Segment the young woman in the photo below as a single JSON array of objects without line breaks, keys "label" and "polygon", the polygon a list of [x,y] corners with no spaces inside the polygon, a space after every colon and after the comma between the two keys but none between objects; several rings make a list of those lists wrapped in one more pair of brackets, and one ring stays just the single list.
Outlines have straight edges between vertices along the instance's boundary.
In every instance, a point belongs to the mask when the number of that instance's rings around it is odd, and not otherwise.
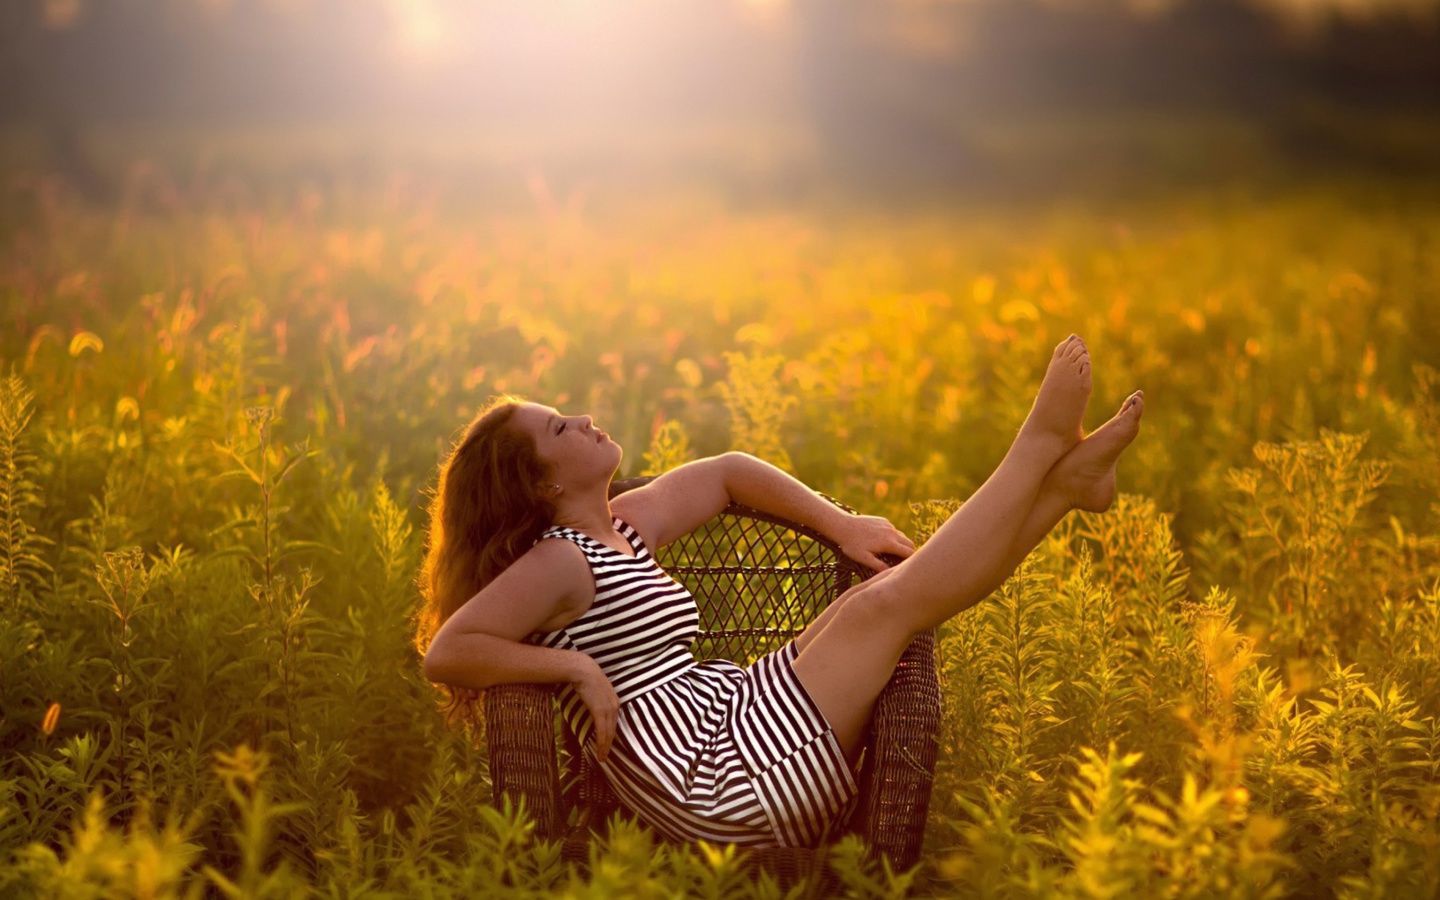
[{"label": "young woman", "polygon": [[[1106,425],[1086,437],[1081,424],[1092,382],[1085,342],[1073,335],[1056,348],[1028,418],[995,473],[920,549],[883,517],[845,514],[783,471],[736,451],[686,464],[610,501],[606,494],[623,452],[587,415],[567,416],[547,406],[500,397],[475,418],[444,464],[432,509],[428,553],[421,579],[427,598],[416,628],[426,676],[468,696],[498,682],[559,682],[562,713],[623,801],[641,820],[670,839],[789,846],[814,845],[849,808],[857,789],[852,768],[876,698],[912,638],[977,603],[996,589],[1069,510],[1106,510],[1114,499],[1116,459],[1137,434],[1144,400],[1137,390]],[[827,535],[850,557],[881,572],[844,593],[794,640],[746,668],[725,660],[694,660],[697,608],[688,592],[656,566],[651,552],[708,522],[732,500],[804,523]],[[905,558],[887,569],[879,553]]]}]

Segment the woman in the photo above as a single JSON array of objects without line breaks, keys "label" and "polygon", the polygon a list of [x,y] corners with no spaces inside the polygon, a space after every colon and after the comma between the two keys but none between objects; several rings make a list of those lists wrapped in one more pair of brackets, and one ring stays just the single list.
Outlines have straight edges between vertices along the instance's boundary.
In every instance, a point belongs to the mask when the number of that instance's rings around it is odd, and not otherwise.
[{"label": "woman", "polygon": [[[468,692],[505,682],[560,682],[562,712],[625,804],[655,830],[675,840],[704,839],[760,846],[814,846],[848,809],[856,794],[853,766],[876,698],[911,639],[985,598],[1005,580],[1043,537],[1072,509],[1106,510],[1114,499],[1116,459],[1137,434],[1144,401],[1138,390],[1103,427],[1086,437],[1081,424],[1091,386],[1088,350],[1073,334],[1056,348],[1027,421],[994,474],[920,549],[882,517],[846,514],[782,471],[744,453],[732,453],[688,463],[610,501],[606,495],[623,453],[587,416],[565,416],[550,407],[503,398],[477,416],[442,468],[422,582],[428,597],[416,631],[427,678]],[[842,594],[794,640],[745,669],[726,660],[696,661],[690,651],[698,618],[691,595],[656,566],[650,552],[705,524],[732,500],[807,524],[834,540],[849,557],[881,572]],[[904,558],[891,569],[877,557],[883,552]]]}]

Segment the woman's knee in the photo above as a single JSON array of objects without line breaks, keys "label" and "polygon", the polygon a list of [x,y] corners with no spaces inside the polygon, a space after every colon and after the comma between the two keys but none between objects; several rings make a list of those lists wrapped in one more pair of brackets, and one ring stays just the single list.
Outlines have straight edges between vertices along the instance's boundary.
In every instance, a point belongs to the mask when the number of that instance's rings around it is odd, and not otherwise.
[{"label": "woman's knee", "polygon": [[854,597],[863,592],[872,591],[888,577],[895,570],[887,569],[877,573],[866,580],[858,582],[842,592],[829,606],[838,610],[847,604]]},{"label": "woman's knee", "polygon": [[847,592],[848,596],[841,595],[845,605],[836,614],[847,618],[851,624],[872,634],[889,634],[908,642],[918,632],[912,627],[911,618],[902,598],[889,577],[896,570],[888,569],[881,572]]}]

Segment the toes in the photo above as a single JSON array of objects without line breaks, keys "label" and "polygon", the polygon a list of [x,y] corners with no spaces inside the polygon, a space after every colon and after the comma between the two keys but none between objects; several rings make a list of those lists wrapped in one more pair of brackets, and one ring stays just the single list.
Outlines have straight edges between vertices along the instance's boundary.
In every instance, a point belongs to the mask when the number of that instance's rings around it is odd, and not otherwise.
[{"label": "toes", "polygon": [[1137,391],[1126,399],[1122,412],[1130,412],[1132,409],[1139,410],[1143,409],[1143,392]]}]

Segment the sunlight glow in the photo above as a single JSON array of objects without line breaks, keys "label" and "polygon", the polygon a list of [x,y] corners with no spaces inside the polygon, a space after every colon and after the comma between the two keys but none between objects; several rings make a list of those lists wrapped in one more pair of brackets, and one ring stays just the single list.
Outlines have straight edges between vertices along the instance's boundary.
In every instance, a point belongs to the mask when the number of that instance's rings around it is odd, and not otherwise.
[{"label": "sunlight glow", "polygon": [[450,48],[451,43],[447,38],[446,26],[440,11],[433,0],[389,0],[388,5],[395,24],[397,41],[401,52],[408,58],[422,61],[433,60],[446,54]]},{"label": "sunlight glow", "polygon": [[46,27],[56,30],[62,30],[72,27],[79,21],[82,10],[80,0],[45,0],[42,9],[43,19]]}]

